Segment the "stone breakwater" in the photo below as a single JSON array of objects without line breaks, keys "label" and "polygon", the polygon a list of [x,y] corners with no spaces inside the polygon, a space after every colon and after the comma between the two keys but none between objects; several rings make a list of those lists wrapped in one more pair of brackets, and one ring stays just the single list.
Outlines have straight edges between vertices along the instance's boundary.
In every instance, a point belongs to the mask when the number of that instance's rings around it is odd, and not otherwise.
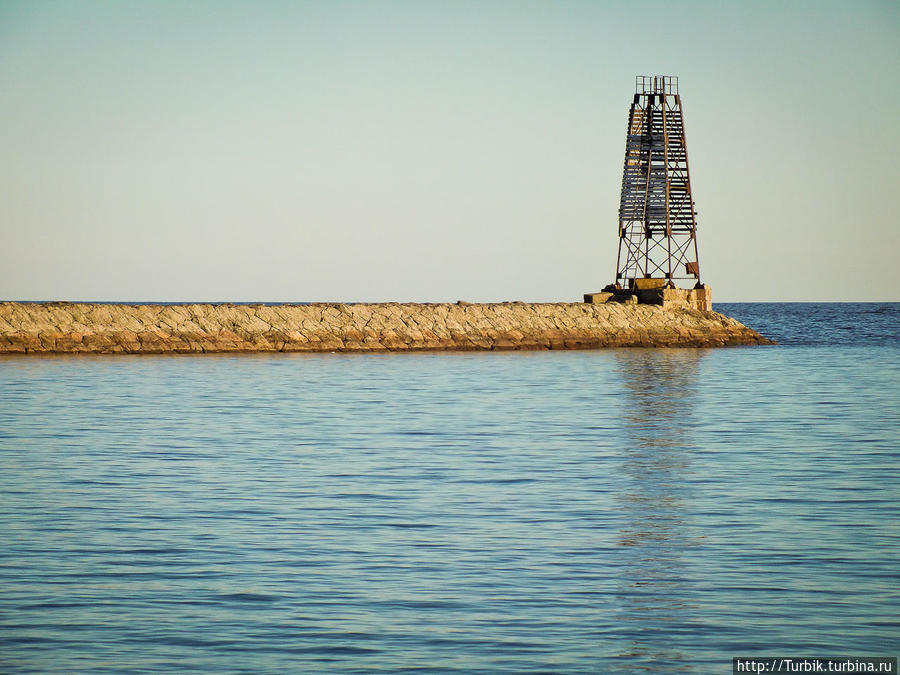
[{"label": "stone breakwater", "polygon": [[397,303],[361,304],[257,305],[210,304],[146,305],[0,302],[0,353],[189,353],[212,352],[328,352],[450,350],[571,349],[611,347],[691,346],[696,347],[771,344],[767,339],[733,319],[714,312],[644,305],[564,303],[427,304]]}]

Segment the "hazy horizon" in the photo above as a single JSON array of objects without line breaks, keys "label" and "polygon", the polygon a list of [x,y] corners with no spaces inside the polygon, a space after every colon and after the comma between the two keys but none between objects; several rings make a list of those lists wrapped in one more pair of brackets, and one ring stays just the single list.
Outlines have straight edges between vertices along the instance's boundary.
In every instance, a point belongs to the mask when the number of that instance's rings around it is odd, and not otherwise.
[{"label": "hazy horizon", "polygon": [[0,170],[0,299],[17,300],[335,302],[574,301],[614,280],[617,245],[617,213],[627,117],[636,74],[679,75],[698,224],[702,280],[713,288],[713,301],[900,301],[893,274],[900,243],[893,199],[900,181],[900,96],[894,83],[900,56],[900,7],[896,3],[530,2],[0,2],[0,135],[6,158]]}]

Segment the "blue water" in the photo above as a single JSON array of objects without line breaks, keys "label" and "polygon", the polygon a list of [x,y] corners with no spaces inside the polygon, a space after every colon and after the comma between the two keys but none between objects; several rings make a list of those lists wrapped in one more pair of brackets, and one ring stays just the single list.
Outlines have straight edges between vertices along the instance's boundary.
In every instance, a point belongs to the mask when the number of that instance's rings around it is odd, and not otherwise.
[{"label": "blue water", "polygon": [[846,305],[717,305],[782,342],[777,347],[517,353],[214,356],[18,357],[0,358],[0,673],[399,673],[537,673],[729,673],[732,655],[898,654],[900,643],[900,348],[900,304]]}]

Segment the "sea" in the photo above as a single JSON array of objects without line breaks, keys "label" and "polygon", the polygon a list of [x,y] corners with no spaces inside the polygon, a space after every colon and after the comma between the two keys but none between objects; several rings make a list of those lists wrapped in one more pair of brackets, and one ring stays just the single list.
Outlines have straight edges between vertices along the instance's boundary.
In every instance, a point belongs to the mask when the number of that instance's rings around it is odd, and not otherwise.
[{"label": "sea", "polygon": [[123,356],[11,356],[0,358],[0,673],[726,673],[734,656],[897,656],[900,641],[900,303],[715,305],[780,343],[765,347],[470,353]]}]

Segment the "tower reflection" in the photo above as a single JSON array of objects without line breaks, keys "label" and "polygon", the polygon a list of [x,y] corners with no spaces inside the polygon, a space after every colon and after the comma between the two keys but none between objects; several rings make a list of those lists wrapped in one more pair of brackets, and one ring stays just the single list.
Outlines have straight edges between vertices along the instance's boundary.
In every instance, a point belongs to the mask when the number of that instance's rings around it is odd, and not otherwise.
[{"label": "tower reflection", "polygon": [[623,641],[620,656],[628,659],[629,667],[639,669],[642,662],[649,669],[663,665],[675,670],[690,670],[673,634],[689,627],[693,609],[685,586],[687,578],[685,551],[696,543],[687,519],[690,510],[686,505],[690,498],[687,478],[691,471],[690,453],[694,446],[695,411],[699,365],[706,351],[693,349],[653,350],[622,350],[616,353],[616,365],[624,386],[621,415],[625,444],[619,469],[621,487],[616,496],[620,509],[620,525],[616,543],[623,555],[623,573],[618,582],[619,632]]}]

